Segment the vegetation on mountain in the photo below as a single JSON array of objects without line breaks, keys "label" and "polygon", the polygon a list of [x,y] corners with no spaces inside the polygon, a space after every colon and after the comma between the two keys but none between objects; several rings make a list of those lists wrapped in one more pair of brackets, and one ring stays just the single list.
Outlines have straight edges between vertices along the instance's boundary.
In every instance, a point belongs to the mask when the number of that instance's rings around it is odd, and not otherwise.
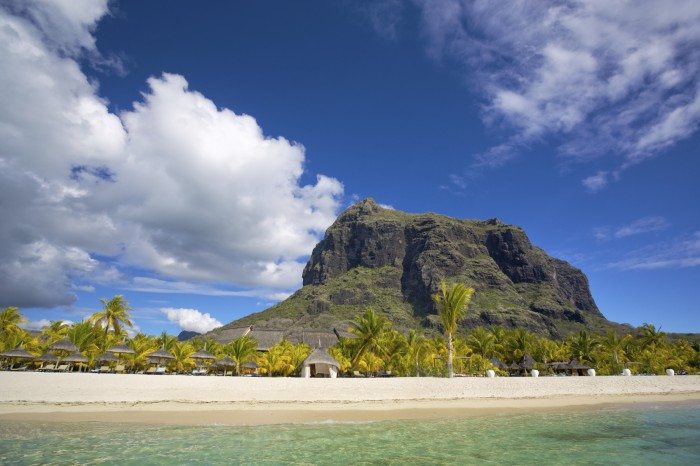
[{"label": "vegetation on mountain", "polygon": [[601,314],[591,295],[586,276],[568,263],[548,256],[543,250],[532,245],[522,228],[495,220],[462,220],[436,214],[410,214],[382,207],[369,198],[352,206],[340,215],[315,248],[303,272],[303,287],[288,298],[264,311],[244,317],[213,331],[210,336],[227,329],[252,325],[257,328],[297,330],[309,329],[344,330],[369,307],[390,321],[396,329],[404,332],[421,327],[429,337],[444,332],[432,296],[439,291],[439,282],[462,283],[475,290],[467,317],[460,320],[455,333],[464,336],[470,330],[480,326],[488,327],[521,328],[556,340],[584,330],[597,333],[613,330],[619,333],[630,332],[631,327],[610,322]]}]

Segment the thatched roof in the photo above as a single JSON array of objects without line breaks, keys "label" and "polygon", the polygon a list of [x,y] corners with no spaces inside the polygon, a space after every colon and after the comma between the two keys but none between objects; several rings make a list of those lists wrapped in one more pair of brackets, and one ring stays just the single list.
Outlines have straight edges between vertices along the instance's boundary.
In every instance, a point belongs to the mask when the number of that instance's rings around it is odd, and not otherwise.
[{"label": "thatched roof", "polygon": [[490,360],[491,364],[497,368],[500,369],[506,369],[509,367],[501,361],[501,360],[496,357],[492,357]]},{"label": "thatched roof", "polygon": [[291,333],[285,336],[286,339],[295,344],[304,343],[313,348],[328,348],[333,346],[338,342],[338,338],[335,333],[326,331],[308,330],[303,330],[300,332]]},{"label": "thatched roof", "polygon": [[591,367],[584,365],[583,365],[575,358],[574,357],[569,364],[569,369],[574,370],[587,370]]},{"label": "thatched roof", "polygon": [[117,362],[120,360],[112,353],[106,352],[96,359],[101,362]]},{"label": "thatched roof", "polygon": [[219,366],[226,367],[235,366],[236,364],[234,360],[227,356],[226,356],[221,359],[217,360],[215,364]]},{"label": "thatched roof", "polygon": [[303,363],[304,366],[315,364],[325,364],[339,368],[340,366],[338,362],[324,350],[320,349],[314,349],[310,355],[306,359]]},{"label": "thatched roof", "polygon": [[269,348],[283,340],[284,336],[284,332],[279,330],[264,330],[252,329],[247,335],[256,340],[258,345],[257,348],[258,351],[265,351],[269,350]]},{"label": "thatched roof", "polygon": [[217,329],[216,331],[212,332],[211,337],[215,340],[221,343],[228,343],[241,337],[247,335],[251,330],[251,326],[242,327],[223,329]]},{"label": "thatched roof", "polygon": [[107,352],[117,354],[135,354],[135,351],[131,348],[125,345],[115,345],[107,350]]},{"label": "thatched roof", "polygon": [[29,359],[34,359],[35,357],[34,355],[28,352],[22,348],[17,348],[6,352],[0,353],[0,357],[8,358]]},{"label": "thatched roof", "polygon": [[257,362],[253,361],[250,361],[242,365],[243,368],[250,369],[257,369],[258,367],[258,366]]},{"label": "thatched roof", "polygon": [[520,363],[520,367],[523,369],[530,370],[534,367],[535,364],[535,360],[528,354],[526,354]]},{"label": "thatched roof", "polygon": [[155,359],[174,359],[174,356],[168,351],[163,348],[148,354],[147,356],[150,358]]},{"label": "thatched roof", "polygon": [[521,366],[517,363],[513,362],[508,368],[510,370],[520,370],[521,368]]},{"label": "thatched roof", "polygon": [[190,356],[193,359],[198,359],[207,360],[216,359],[216,357],[211,353],[205,350],[202,350],[195,353]]},{"label": "thatched roof", "polygon": [[37,361],[44,362],[56,362],[58,361],[58,357],[53,354],[47,352],[39,358],[38,357]]},{"label": "thatched roof", "polygon": [[88,362],[88,358],[83,355],[79,352],[75,352],[62,359],[62,361],[67,362],[80,363],[84,363]]},{"label": "thatched roof", "polygon": [[565,370],[569,369],[569,364],[566,362],[553,362],[548,365],[553,369],[556,370]]},{"label": "thatched roof", "polygon": [[55,351],[60,351],[77,352],[78,350],[77,346],[72,343],[71,341],[66,338],[56,342],[49,346],[49,349]]}]

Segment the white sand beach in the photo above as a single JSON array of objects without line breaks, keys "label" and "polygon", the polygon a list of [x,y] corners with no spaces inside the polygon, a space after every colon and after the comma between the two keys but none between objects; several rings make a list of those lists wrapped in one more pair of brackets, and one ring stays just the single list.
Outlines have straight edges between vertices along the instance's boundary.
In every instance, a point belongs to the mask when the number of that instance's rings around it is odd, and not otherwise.
[{"label": "white sand beach", "polygon": [[700,376],[572,377],[510,378],[433,378],[315,379],[283,378],[164,376],[98,374],[18,373],[2,372],[0,376],[0,420],[91,421],[192,424],[226,423],[231,424],[260,424],[298,422],[424,418],[473,415],[491,411],[511,412],[521,410],[579,409],[620,404],[647,404],[670,402],[700,402]]}]

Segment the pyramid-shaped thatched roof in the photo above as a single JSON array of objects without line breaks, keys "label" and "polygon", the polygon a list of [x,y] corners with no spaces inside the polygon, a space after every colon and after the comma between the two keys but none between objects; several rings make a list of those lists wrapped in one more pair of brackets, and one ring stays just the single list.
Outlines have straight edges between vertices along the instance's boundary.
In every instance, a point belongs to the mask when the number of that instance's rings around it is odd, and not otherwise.
[{"label": "pyramid-shaped thatched roof", "polygon": [[331,356],[324,350],[320,349],[315,349],[306,359],[303,364],[304,366],[315,364],[325,364],[339,368],[340,364]]}]

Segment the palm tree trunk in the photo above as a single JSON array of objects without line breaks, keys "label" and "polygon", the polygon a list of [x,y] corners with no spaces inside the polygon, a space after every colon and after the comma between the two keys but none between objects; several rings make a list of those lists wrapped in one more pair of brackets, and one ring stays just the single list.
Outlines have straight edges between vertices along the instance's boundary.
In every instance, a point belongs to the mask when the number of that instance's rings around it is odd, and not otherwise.
[{"label": "palm tree trunk", "polygon": [[454,349],[453,346],[453,342],[451,333],[447,333],[447,339],[448,353],[447,362],[448,378],[452,378],[454,376],[453,363],[453,353]]}]

